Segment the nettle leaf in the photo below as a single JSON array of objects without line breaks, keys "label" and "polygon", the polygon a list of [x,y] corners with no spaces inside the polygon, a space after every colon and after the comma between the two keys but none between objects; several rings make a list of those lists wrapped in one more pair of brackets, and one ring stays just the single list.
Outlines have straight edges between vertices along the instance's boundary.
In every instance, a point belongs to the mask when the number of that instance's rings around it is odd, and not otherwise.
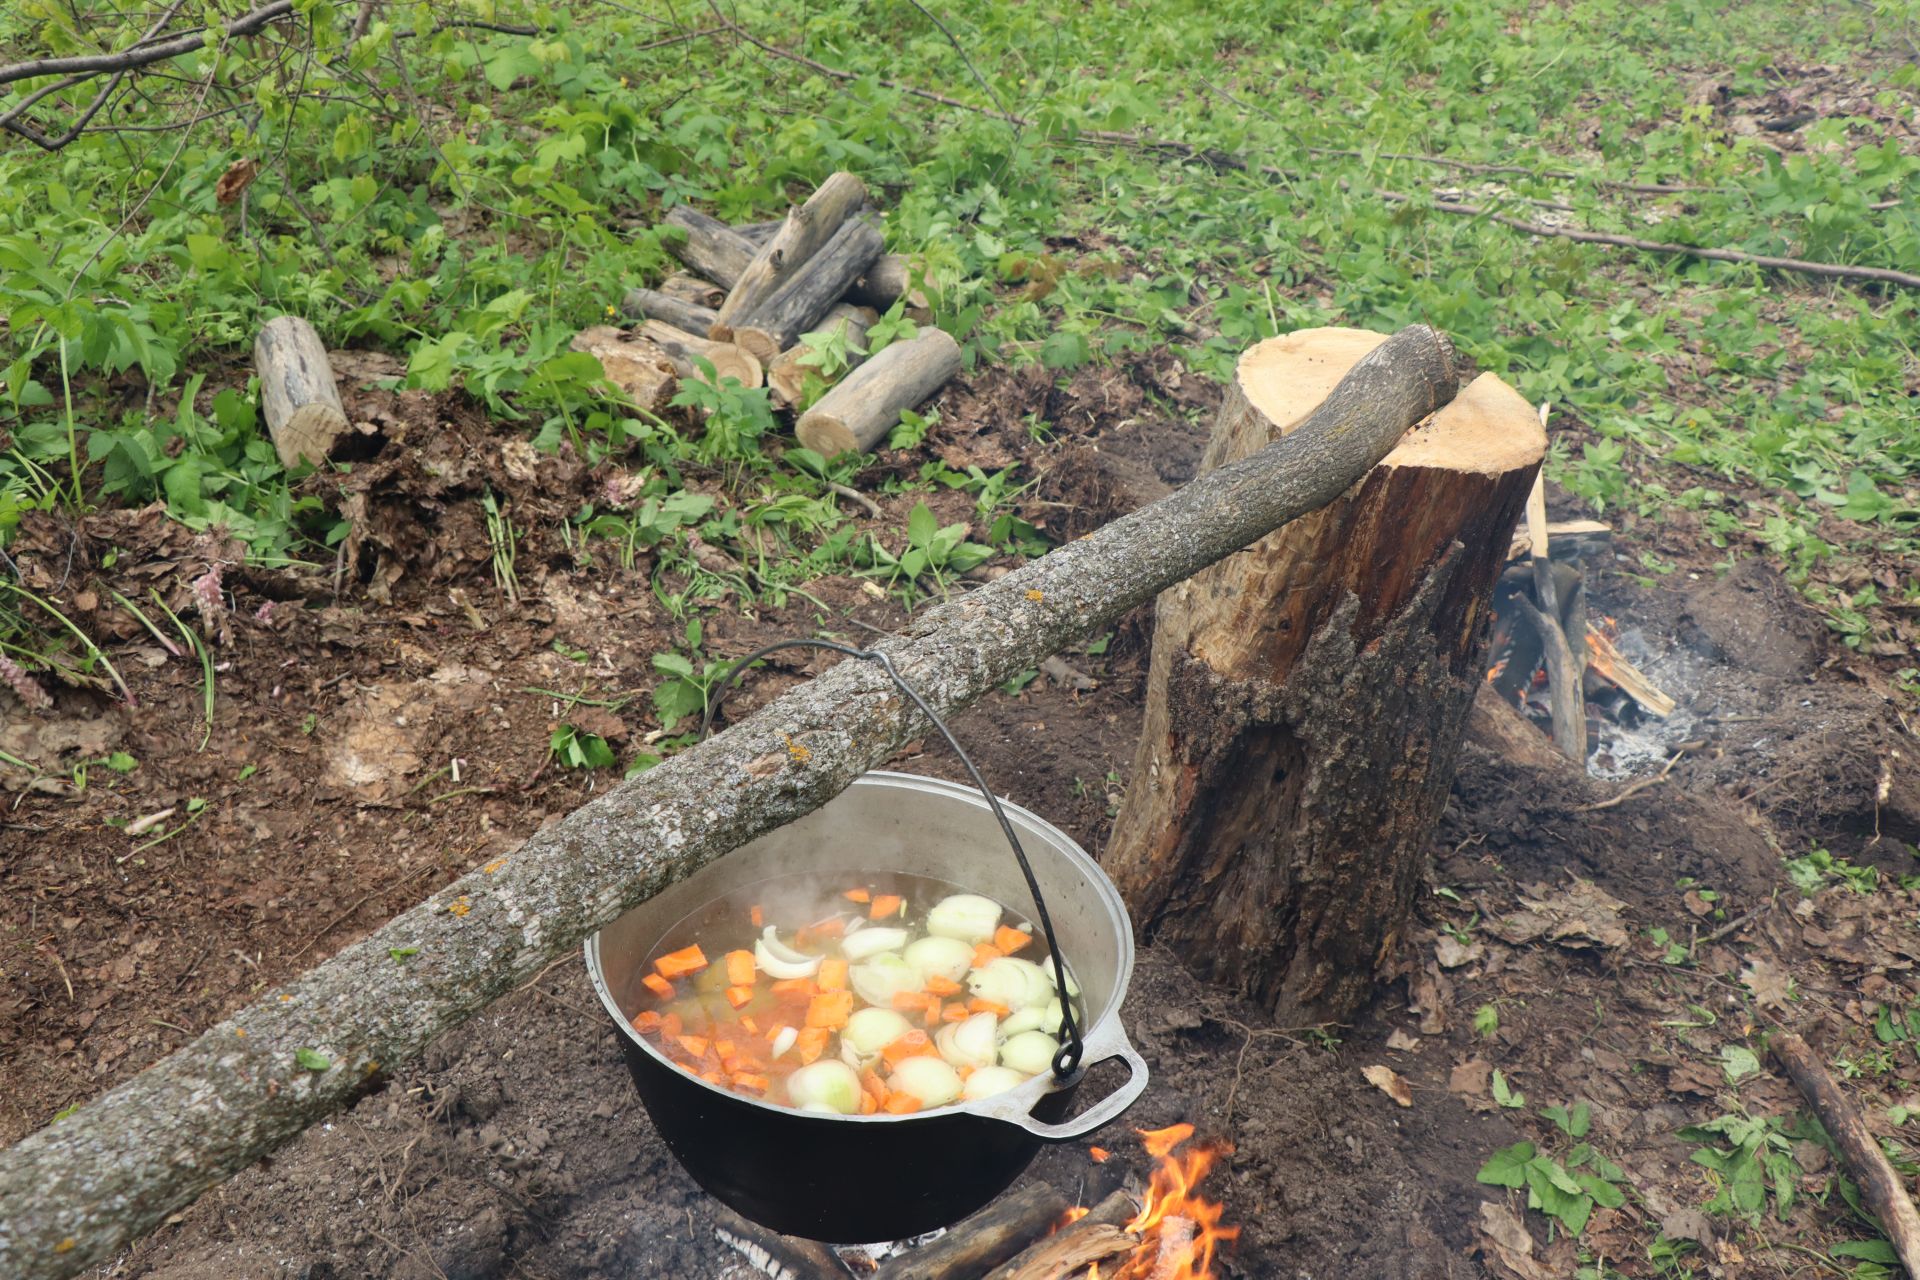
[{"label": "nettle leaf", "polygon": [[1756,1074],[1760,1071],[1759,1061],[1753,1051],[1743,1046],[1735,1045],[1727,1045],[1722,1048],[1720,1056],[1724,1073],[1730,1083],[1737,1083],[1748,1076]]},{"label": "nettle leaf", "polygon": [[325,1055],[311,1048],[302,1048],[295,1051],[295,1060],[298,1066],[304,1069],[312,1071],[327,1071],[331,1066],[331,1060]]},{"label": "nettle leaf", "polygon": [[1525,1184],[1525,1168],[1535,1155],[1535,1148],[1532,1143],[1523,1141],[1493,1154],[1479,1170],[1476,1180],[1481,1183],[1518,1189]]}]

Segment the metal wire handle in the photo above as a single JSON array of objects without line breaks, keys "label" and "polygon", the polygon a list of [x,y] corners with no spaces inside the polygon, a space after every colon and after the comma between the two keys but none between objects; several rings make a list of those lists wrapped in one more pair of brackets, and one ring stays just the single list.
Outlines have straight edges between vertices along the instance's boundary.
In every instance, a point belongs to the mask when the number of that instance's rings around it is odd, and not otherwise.
[{"label": "metal wire handle", "polygon": [[1010,845],[1030,891],[1060,985],[1062,1025],[1065,1041],[1052,1059],[1052,1071],[1062,1086],[1074,1084],[1082,1075],[1085,1044],[1068,988],[1069,975],[1039,884],[1010,820],[974,763],[945,724],[916,689],[903,678],[885,653],[818,639],[789,639],[770,644],[737,660],[714,689],[703,717],[701,736],[705,740],[721,704],[737,677],[751,664],[778,650],[800,647],[822,649],[877,663],[895,684],[935,726],[958,757],[989,806]]}]

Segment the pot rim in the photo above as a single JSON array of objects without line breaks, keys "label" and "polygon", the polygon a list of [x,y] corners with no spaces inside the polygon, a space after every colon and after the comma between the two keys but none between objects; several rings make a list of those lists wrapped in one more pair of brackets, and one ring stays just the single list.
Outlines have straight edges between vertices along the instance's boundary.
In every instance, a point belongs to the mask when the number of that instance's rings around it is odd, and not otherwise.
[{"label": "pot rim", "polygon": [[[724,1088],[680,1068],[635,1030],[613,996],[600,959],[598,929],[583,943],[584,961],[601,1003],[628,1042],[685,1081],[729,1100],[788,1118],[823,1123],[902,1123],[961,1114],[1006,1121],[1010,1111],[1026,1112],[1050,1092],[1077,1085],[1061,1085],[1052,1074],[1037,1075],[1016,1087],[988,1097],[905,1114],[831,1115],[776,1104]],[[1125,905],[1107,875],[1075,840],[1039,815],[1003,797],[996,797],[1009,818],[1028,824],[1054,843],[1045,853],[1062,856],[1082,872],[1112,916],[1119,953],[1110,1006],[1081,1033],[1089,1049],[1088,1063],[1096,1060],[1091,1050],[1109,1041],[1108,1029],[1117,1025],[1135,963],[1135,946]],[[848,788],[864,786],[896,787],[909,791],[936,792],[991,814],[991,808],[977,788],[943,779],[896,771],[872,770],[855,778]]]}]

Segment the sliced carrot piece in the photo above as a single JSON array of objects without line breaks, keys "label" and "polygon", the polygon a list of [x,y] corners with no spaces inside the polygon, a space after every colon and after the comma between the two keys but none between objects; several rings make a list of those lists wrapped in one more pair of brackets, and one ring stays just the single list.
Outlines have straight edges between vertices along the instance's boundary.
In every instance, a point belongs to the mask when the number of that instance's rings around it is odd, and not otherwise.
[{"label": "sliced carrot piece", "polygon": [[837,991],[846,989],[848,978],[848,963],[844,957],[830,957],[823,961],[817,975],[816,980],[821,991]]},{"label": "sliced carrot piece", "polygon": [[930,1003],[938,1003],[938,998],[923,992],[900,991],[895,993],[891,999],[892,1008],[899,1011],[922,1010],[926,1009]]},{"label": "sliced carrot piece", "polygon": [[1005,955],[997,947],[988,943],[980,943],[975,946],[971,967],[976,968],[982,968]]},{"label": "sliced carrot piece", "polygon": [[936,997],[929,996],[924,1019],[924,1024],[930,1031],[941,1024],[944,1004]]},{"label": "sliced carrot piece", "polygon": [[853,888],[844,892],[843,897],[852,902],[863,904],[870,903],[872,895],[866,888]]},{"label": "sliced carrot piece", "polygon": [[964,989],[961,984],[938,975],[933,975],[927,979],[926,990],[934,996],[945,998],[959,995]]},{"label": "sliced carrot piece", "polygon": [[860,1080],[864,1092],[878,1104],[883,1104],[888,1096],[889,1090],[876,1072],[870,1068],[861,1074]]},{"label": "sliced carrot piece", "polygon": [[814,978],[800,978],[775,981],[771,984],[770,991],[776,998],[785,999],[793,998],[810,999],[821,990]]},{"label": "sliced carrot piece", "polygon": [[967,1021],[973,1015],[972,1011],[965,1005],[957,1001],[949,1003],[943,1008],[941,1017],[944,1022],[954,1023]]},{"label": "sliced carrot piece", "polygon": [[846,923],[843,918],[837,916],[824,919],[801,929],[796,936],[796,942],[803,946],[817,940],[842,937],[845,933]]},{"label": "sliced carrot piece", "polygon": [[889,1094],[881,1109],[890,1114],[909,1114],[922,1109],[922,1103],[916,1096],[896,1091]]},{"label": "sliced carrot piece", "polygon": [[835,1030],[845,1026],[853,1010],[853,993],[845,990],[823,992],[810,1001],[806,1018],[807,1027]]},{"label": "sliced carrot piece", "polygon": [[695,944],[660,957],[655,962],[655,968],[661,976],[670,980],[690,975],[706,968],[709,963],[699,945]]},{"label": "sliced carrot piece", "polygon": [[743,1016],[740,1020],[740,1025],[744,1031],[751,1035],[759,1035],[759,1029],[755,1020],[749,1016]]},{"label": "sliced carrot piece", "polygon": [[717,1070],[704,1070],[699,1073],[701,1078],[720,1086],[725,1087],[727,1082],[724,1076]]},{"label": "sliced carrot piece", "polygon": [[663,1016],[660,1028],[661,1037],[666,1040],[676,1040],[683,1032],[683,1022],[681,1014],[670,1012]]},{"label": "sliced carrot piece", "polygon": [[756,974],[756,965],[754,956],[751,951],[737,949],[726,954],[725,961],[728,984],[738,986],[749,986],[754,982]]},{"label": "sliced carrot piece", "polygon": [[767,1076],[756,1073],[736,1072],[732,1076],[732,1084],[736,1089],[760,1093],[765,1093],[770,1085]]},{"label": "sliced carrot piece", "polygon": [[882,1056],[889,1066],[895,1065],[909,1057],[932,1054],[937,1052],[925,1031],[919,1030],[912,1030],[901,1036],[883,1049]]},{"label": "sliced carrot piece", "polygon": [[648,1010],[635,1015],[631,1022],[635,1030],[643,1034],[658,1032],[663,1021],[662,1015],[658,1011]]},{"label": "sliced carrot piece", "polygon": [[878,1105],[873,1095],[863,1091],[861,1100],[860,1115],[872,1115],[878,1112]]},{"label": "sliced carrot piece", "polygon": [[818,1059],[824,1052],[830,1040],[831,1032],[828,1028],[809,1027],[799,1032],[795,1045],[800,1066],[810,1064]]},{"label": "sliced carrot piece", "polygon": [[770,1043],[777,1040],[782,1031],[786,1029],[789,1024],[782,1022],[777,1022],[767,1028],[763,1037]]},{"label": "sliced carrot piece", "polygon": [[765,922],[765,915],[764,908],[759,905],[754,905],[749,908],[749,916],[752,926],[757,929],[762,928]]},{"label": "sliced carrot piece", "polygon": [[899,913],[904,905],[904,900],[900,895],[890,894],[882,894],[873,896],[869,909],[869,919],[876,920],[888,918]]},{"label": "sliced carrot piece", "polygon": [[997,928],[993,940],[995,948],[1006,955],[1015,955],[1032,941],[1032,935],[1002,924]]},{"label": "sliced carrot piece", "polygon": [[706,1055],[710,1046],[710,1041],[703,1037],[688,1035],[683,1035],[678,1038],[678,1044],[692,1057],[697,1059]]},{"label": "sliced carrot piece", "polygon": [[726,987],[725,996],[729,1004],[736,1009],[741,1008],[753,1000],[755,993],[754,988],[750,985],[738,985]]},{"label": "sliced carrot piece", "polygon": [[985,1012],[991,1013],[998,1017],[1007,1017],[1011,1011],[1008,1007],[1002,1004],[981,998],[975,998],[968,1001],[966,1008],[970,1014]]},{"label": "sliced carrot piece", "polygon": [[673,999],[675,989],[670,981],[656,973],[649,973],[642,978],[642,984],[650,991],[663,1000]]}]

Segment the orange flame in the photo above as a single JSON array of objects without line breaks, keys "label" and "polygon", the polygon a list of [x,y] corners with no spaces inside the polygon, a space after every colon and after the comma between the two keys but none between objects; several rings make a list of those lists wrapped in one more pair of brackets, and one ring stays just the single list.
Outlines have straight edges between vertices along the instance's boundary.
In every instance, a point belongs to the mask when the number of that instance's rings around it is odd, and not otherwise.
[{"label": "orange flame", "polygon": [[[1211,1170],[1218,1156],[1232,1149],[1224,1145],[1198,1146],[1176,1154],[1176,1150],[1194,1134],[1194,1126],[1182,1123],[1155,1131],[1139,1130],[1146,1152],[1157,1160],[1142,1209],[1125,1229],[1142,1237],[1141,1242],[1107,1280],[1213,1280],[1212,1264],[1217,1245],[1237,1239],[1240,1228],[1221,1225],[1224,1206],[1194,1194],[1194,1190]],[[1101,1273],[1094,1270],[1088,1280]]]}]

